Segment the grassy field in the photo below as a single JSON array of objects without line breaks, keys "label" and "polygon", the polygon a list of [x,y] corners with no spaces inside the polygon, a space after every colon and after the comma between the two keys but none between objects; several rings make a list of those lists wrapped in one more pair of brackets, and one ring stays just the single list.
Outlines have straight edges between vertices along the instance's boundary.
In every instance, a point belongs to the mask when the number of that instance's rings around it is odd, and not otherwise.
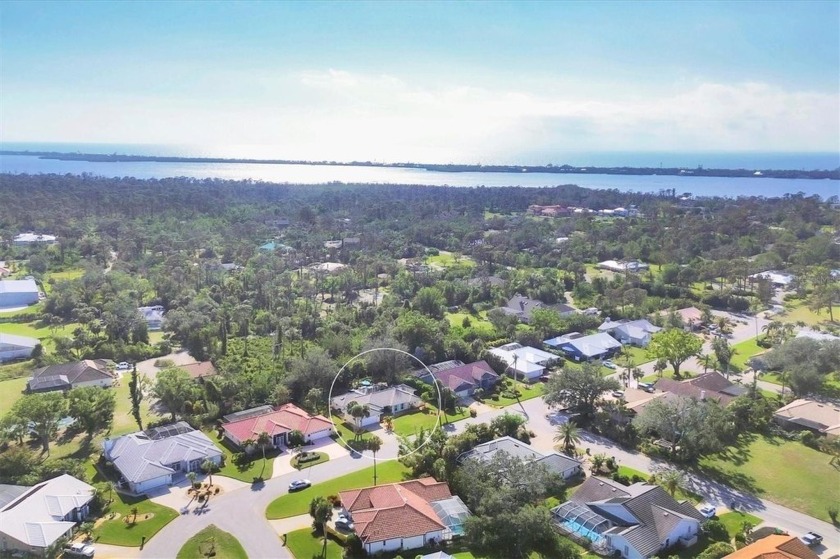
[{"label": "grassy field", "polygon": [[471,257],[457,254],[445,251],[440,251],[438,255],[431,256],[427,256],[425,260],[427,264],[440,266],[446,268],[457,266],[463,266],[472,268],[476,266],[476,262]]},{"label": "grassy field", "polygon": [[747,361],[754,356],[768,350],[765,348],[761,347],[757,344],[758,338],[753,338],[734,345],[733,348],[736,352],[732,359],[731,364],[733,365],[733,369],[744,370],[747,366]]},{"label": "grassy field", "polygon": [[46,350],[50,350],[54,349],[53,336],[71,336],[73,331],[80,325],[74,323],[58,327],[54,330],[48,327],[39,327],[37,322],[32,322],[28,323],[0,323],[0,333],[29,337],[39,339]]},{"label": "grassy field", "polygon": [[516,381],[515,386],[521,394],[518,399],[502,396],[501,391],[499,394],[499,399],[497,400],[487,397],[483,401],[487,404],[494,407],[506,407],[518,403],[518,401],[523,401],[538,397],[543,394],[545,385],[540,382],[533,384],[526,384]]},{"label": "grassy field", "polygon": [[327,543],[326,556],[322,555],[323,549],[323,539],[313,534],[311,528],[307,528],[288,533],[286,541],[286,546],[296,559],[342,559],[343,553],[343,547],[331,538],[328,538]]},{"label": "grassy field", "polygon": [[647,480],[649,478],[649,474],[626,466],[620,465],[618,469],[618,474],[624,476],[631,478],[635,475],[643,478]]},{"label": "grassy field", "polygon": [[219,529],[213,524],[197,533],[188,540],[177,554],[177,559],[205,559],[211,547],[217,557],[227,559],[247,559],[247,555],[238,540],[231,534]]},{"label": "grassy field", "polygon": [[626,355],[631,356],[631,367],[636,367],[654,360],[648,356],[646,348],[638,347],[629,345],[625,345],[622,350],[622,355],[613,359],[614,363],[622,367],[624,367],[626,363]]},{"label": "grassy field", "polygon": [[718,517],[718,520],[724,524],[731,538],[734,538],[736,534],[741,533],[745,522],[749,522],[754,527],[761,523],[763,519],[745,512],[736,511],[723,514]]},{"label": "grassy field", "polygon": [[27,387],[28,376],[9,380],[0,382],[0,417],[4,416],[23,395],[23,390]]},{"label": "grassy field", "polygon": [[[310,501],[318,496],[327,497],[331,495],[337,495],[340,491],[365,487],[373,485],[373,466],[321,483],[315,484],[311,487],[294,493],[283,495],[270,503],[266,511],[267,518],[271,520],[291,517],[308,513]],[[388,461],[377,464],[377,480],[378,484],[392,483],[404,480],[407,472],[404,466],[395,461]]]},{"label": "grassy field", "polygon": [[[818,314],[810,310],[805,302],[801,301],[785,302],[786,312],[777,315],[777,319],[782,322],[791,323],[803,322],[809,326],[815,326],[829,324],[829,314],[827,308],[823,310]],[[840,321],[840,306],[834,305],[833,310],[835,321]]]},{"label": "grassy field", "polygon": [[28,314],[32,313],[37,314],[41,314],[43,311],[43,302],[40,302],[19,310],[9,311],[0,309],[0,317],[4,318],[9,317],[13,317],[24,314]]},{"label": "grassy field", "polygon": [[829,505],[840,502],[840,487],[837,483],[838,469],[829,464],[830,456],[796,442],[772,437],[755,437],[745,439],[739,447],[730,449],[724,453],[701,459],[700,466],[704,472],[732,486],[755,493],[770,500],[825,521],[830,521],[827,511]]},{"label": "grassy field", "polygon": [[[423,411],[418,410],[411,413],[399,416],[393,419],[393,431],[397,434],[403,436],[414,435],[422,429],[429,430],[434,428],[438,423],[438,408],[427,403]],[[463,406],[458,413],[454,414],[440,415],[440,425],[444,425],[447,419],[450,422],[458,421],[469,417],[469,409]]]},{"label": "grassy field", "polygon": [[[168,523],[178,517],[178,513],[170,508],[154,503],[145,497],[139,498],[130,497],[114,492],[114,500],[110,505],[104,521],[96,527],[93,534],[97,543],[130,547],[140,547],[143,536],[148,540]],[[126,523],[124,519],[133,517],[132,510],[135,506],[137,510],[137,523]],[[109,518],[110,513],[117,513],[116,518]],[[151,515],[147,520],[145,515]]]},{"label": "grassy field", "polygon": [[492,335],[495,330],[491,322],[479,315],[475,315],[463,312],[459,312],[455,313],[447,313],[446,317],[452,327],[463,327],[463,322],[465,318],[469,318],[471,324],[470,327],[481,335]]},{"label": "grassy field", "polygon": [[224,465],[216,474],[239,480],[248,483],[252,483],[259,479],[270,479],[273,472],[273,465],[274,459],[279,453],[275,450],[266,450],[266,458],[264,461],[261,451],[254,452],[252,456],[252,460],[244,465],[244,467],[235,464],[232,457],[234,453],[240,452],[239,450],[232,447],[224,440],[219,439],[215,431],[205,429],[204,432],[216,445],[224,454]]}]

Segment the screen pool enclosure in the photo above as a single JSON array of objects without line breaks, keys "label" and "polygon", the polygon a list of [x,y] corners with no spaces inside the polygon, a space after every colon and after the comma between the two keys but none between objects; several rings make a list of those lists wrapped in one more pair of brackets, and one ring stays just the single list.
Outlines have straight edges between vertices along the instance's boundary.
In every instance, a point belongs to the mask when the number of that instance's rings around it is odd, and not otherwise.
[{"label": "screen pool enclosure", "polygon": [[595,543],[601,543],[603,540],[603,533],[612,527],[612,523],[602,516],[594,512],[586,506],[569,501],[552,509],[552,515],[555,521],[560,528],[570,533],[583,537]]}]

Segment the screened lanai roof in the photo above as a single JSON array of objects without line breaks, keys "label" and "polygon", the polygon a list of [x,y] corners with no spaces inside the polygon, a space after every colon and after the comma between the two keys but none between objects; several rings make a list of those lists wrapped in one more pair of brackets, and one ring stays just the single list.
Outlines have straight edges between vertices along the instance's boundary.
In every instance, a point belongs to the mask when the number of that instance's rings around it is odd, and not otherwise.
[{"label": "screened lanai roof", "polygon": [[571,501],[567,501],[551,510],[553,516],[561,523],[565,522],[572,523],[589,531],[594,532],[600,535],[612,526],[610,521],[583,505]]},{"label": "screened lanai roof", "polygon": [[467,517],[471,515],[470,511],[459,497],[455,496],[450,498],[434,501],[430,503],[436,515],[440,518],[441,522],[455,534],[460,534],[463,532],[462,527]]}]

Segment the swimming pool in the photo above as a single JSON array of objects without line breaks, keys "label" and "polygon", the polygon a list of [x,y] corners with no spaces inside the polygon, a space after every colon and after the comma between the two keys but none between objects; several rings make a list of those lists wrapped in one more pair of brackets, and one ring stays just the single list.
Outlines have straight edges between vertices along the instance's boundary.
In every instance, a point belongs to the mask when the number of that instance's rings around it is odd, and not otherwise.
[{"label": "swimming pool", "polygon": [[586,538],[594,543],[598,543],[603,540],[603,536],[594,530],[590,529],[579,523],[571,520],[566,520],[558,523],[560,526],[570,532]]}]

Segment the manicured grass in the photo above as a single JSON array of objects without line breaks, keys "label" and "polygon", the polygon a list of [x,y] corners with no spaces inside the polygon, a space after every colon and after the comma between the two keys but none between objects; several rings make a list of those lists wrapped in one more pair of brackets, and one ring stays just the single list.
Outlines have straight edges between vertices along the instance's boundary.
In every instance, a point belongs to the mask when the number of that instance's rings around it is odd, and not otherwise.
[{"label": "manicured grass", "polygon": [[188,540],[177,554],[177,559],[205,559],[212,546],[212,550],[215,551],[215,557],[227,559],[248,559],[244,549],[237,539],[231,534],[219,529],[214,525],[211,525],[200,531]]},{"label": "manicured grass", "polygon": [[[271,502],[266,510],[266,515],[269,520],[291,517],[308,513],[310,502],[317,496],[327,497],[331,495],[337,495],[340,491],[373,486],[373,466],[369,467],[325,482],[315,484],[309,488],[293,493],[283,495]],[[381,484],[397,482],[405,479],[407,471],[403,465],[396,461],[389,461],[377,463],[377,483]]]},{"label": "manicured grass", "polygon": [[645,363],[647,363],[654,360],[648,356],[646,348],[627,345],[625,345],[622,350],[622,355],[614,358],[613,361],[617,365],[623,368],[626,363],[626,355],[631,355],[631,367],[637,367]]},{"label": "manicured grass", "polygon": [[315,535],[310,528],[293,531],[287,534],[286,546],[296,559],[341,559],[343,554],[343,547],[337,543],[331,538],[327,538],[327,545],[326,556],[322,555],[323,549],[323,539]]},{"label": "manicured grass", "polygon": [[718,520],[724,524],[731,538],[735,538],[735,535],[742,532],[743,524],[748,521],[754,528],[764,520],[751,514],[738,511],[739,512],[730,512],[719,516]]},{"label": "manicured grass", "polygon": [[75,323],[61,326],[53,330],[48,327],[39,327],[37,322],[32,322],[28,323],[0,323],[0,333],[29,337],[39,339],[46,350],[52,350],[54,347],[53,336],[72,336],[73,331],[80,325]]},{"label": "manicured grass", "polygon": [[499,399],[495,400],[490,397],[485,397],[482,402],[494,407],[506,407],[518,403],[518,401],[523,401],[538,397],[542,395],[544,391],[544,383],[538,382],[530,385],[516,381],[515,386],[521,394],[518,399],[507,397],[502,395],[502,391],[498,391]]},{"label": "manicured grass", "polygon": [[258,450],[251,455],[251,460],[242,466],[235,464],[232,457],[234,453],[241,452],[229,445],[225,439],[219,439],[215,431],[211,430],[204,430],[204,432],[216,445],[224,454],[224,466],[219,469],[215,475],[221,475],[242,481],[248,483],[252,483],[259,479],[270,479],[273,472],[273,465],[274,459],[279,453],[275,450],[266,449],[266,458],[264,461],[262,452]]},{"label": "manicured grass", "polygon": [[736,352],[732,359],[731,365],[740,370],[744,370],[747,366],[747,362],[750,358],[768,350],[765,348],[761,347],[757,344],[758,338],[753,338],[734,345],[733,348]]},{"label": "manicured grass", "polygon": [[633,475],[638,476],[646,480],[648,479],[650,474],[631,468],[626,466],[620,465],[618,469],[618,474],[632,479]]},{"label": "manicured grass", "polygon": [[325,453],[321,452],[317,452],[313,453],[309,453],[318,455],[317,459],[304,462],[302,464],[298,462],[300,455],[293,457],[290,463],[292,467],[293,467],[299,470],[302,469],[306,469],[319,464],[329,461],[329,456]]},{"label": "manicured grass", "polygon": [[[115,392],[116,403],[111,436],[113,437],[138,431],[139,428],[131,412],[131,404],[129,387],[131,375],[130,372],[121,376],[117,385],[112,388]],[[159,420],[161,416],[151,410],[151,400],[148,396],[140,403],[140,410],[144,428],[152,421]]]},{"label": "manicured grass", "polygon": [[[421,429],[428,430],[434,429],[438,423],[438,408],[427,403],[425,409],[398,416],[393,419],[393,430],[397,435],[408,436],[418,433]],[[440,413],[439,424],[440,426],[444,425],[448,419],[450,423],[470,417],[468,408],[462,407],[458,413],[445,415]]]},{"label": "manicured grass", "polygon": [[478,315],[474,315],[463,312],[458,312],[454,313],[446,313],[446,317],[452,327],[463,327],[464,318],[468,318],[470,322],[470,328],[482,335],[491,335],[494,333],[495,329],[490,321]]},{"label": "manicured grass", "polygon": [[23,390],[27,387],[28,376],[9,380],[0,382],[0,417],[5,416],[12,407],[19,399],[23,397]]},{"label": "manicured grass", "polygon": [[829,522],[827,511],[829,505],[840,502],[840,486],[837,482],[838,470],[829,464],[830,456],[796,442],[774,437],[754,437],[744,440],[740,446],[723,453],[701,459],[700,466],[708,474],[735,487],[758,494],[770,500],[823,520]]},{"label": "manicured grass", "polygon": [[[114,492],[114,500],[110,505],[104,517],[107,519],[112,512],[120,514],[117,518],[106,520],[100,525],[94,531],[94,537],[97,543],[130,547],[140,547],[143,536],[148,540],[167,524],[178,517],[178,513],[171,509],[155,503],[144,497],[134,498]],[[135,506],[138,511],[138,520],[136,524],[126,523],[124,519],[133,517],[132,510]],[[149,520],[140,520],[145,514],[153,514]]]},{"label": "manicured grass", "polygon": [[[777,315],[777,319],[782,322],[792,323],[796,323],[801,321],[810,326],[815,326],[829,324],[829,314],[827,308],[822,310],[820,314],[811,311],[806,303],[801,301],[787,302],[784,305],[787,312]],[[834,305],[833,310],[835,321],[840,321],[840,306]]]},{"label": "manicured grass", "polygon": [[427,264],[434,264],[446,268],[457,266],[463,266],[472,268],[476,266],[476,262],[471,257],[463,255],[457,255],[453,253],[445,251],[440,251],[438,255],[432,256],[427,256],[425,260]]},{"label": "manicured grass", "polygon": [[41,314],[43,311],[43,302],[39,302],[21,309],[13,311],[9,311],[0,309],[0,317],[6,318],[7,317],[13,317],[24,314],[28,314],[32,313],[37,314]]}]

